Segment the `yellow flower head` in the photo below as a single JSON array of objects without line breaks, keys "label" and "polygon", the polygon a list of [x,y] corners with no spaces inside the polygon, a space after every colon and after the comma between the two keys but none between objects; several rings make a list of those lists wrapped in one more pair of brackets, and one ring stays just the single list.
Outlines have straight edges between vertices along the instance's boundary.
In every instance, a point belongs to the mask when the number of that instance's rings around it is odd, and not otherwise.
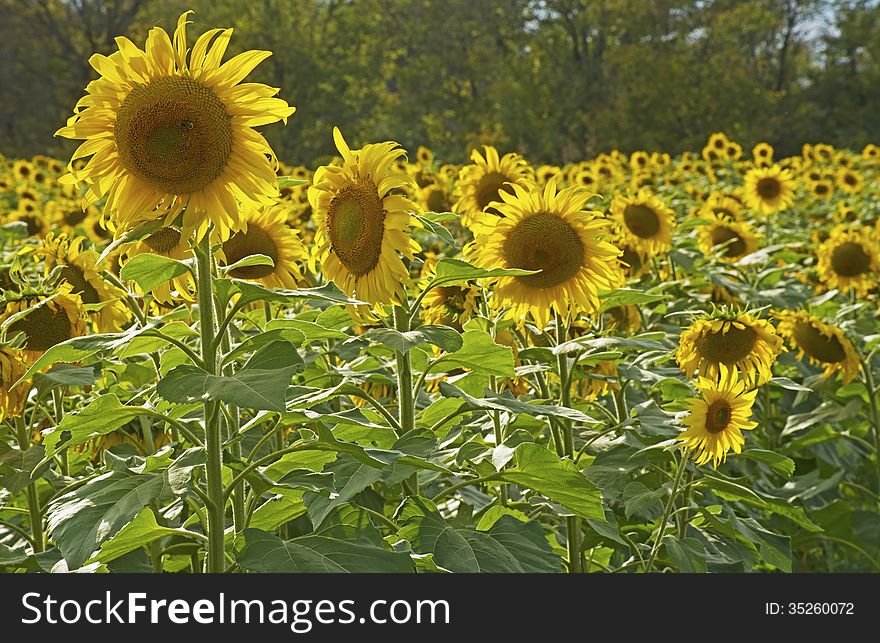
[{"label": "yellow flower head", "polygon": [[817,248],[819,278],[828,289],[838,289],[844,292],[855,291],[857,295],[864,297],[877,283],[877,279],[880,274],[880,240],[874,230],[866,227],[862,228],[840,225],[833,230],[829,238]]},{"label": "yellow flower head", "polygon": [[844,385],[848,383],[857,376],[860,368],[859,358],[852,344],[839,327],[827,323],[815,316],[802,311],[781,311],[774,315],[779,319],[778,330],[779,334],[786,339],[791,349],[798,351],[798,359],[802,359],[806,356],[810,363],[824,368],[823,376],[827,379],[833,377],[837,372],[841,373]]},{"label": "yellow flower head", "polygon": [[675,216],[672,210],[648,189],[642,189],[634,196],[617,195],[612,202],[610,212],[622,239],[623,244],[644,255],[650,257],[667,252],[672,248],[672,233],[675,226]]},{"label": "yellow flower head", "polygon": [[24,382],[15,387],[11,386],[16,382],[26,373],[27,367],[20,352],[7,346],[0,346],[0,422],[7,418],[12,418],[20,416],[24,407],[30,387],[28,383]]},{"label": "yellow flower head", "polygon": [[767,215],[785,210],[793,204],[795,181],[790,172],[777,165],[767,167],[754,168],[744,176],[744,197],[747,205],[756,212]]},{"label": "yellow flower head", "polygon": [[697,227],[697,234],[700,247],[707,257],[716,256],[725,261],[734,262],[756,251],[759,246],[758,235],[747,221],[737,221],[720,216],[709,210],[701,210],[699,216],[708,222]]},{"label": "yellow flower head", "polygon": [[455,193],[457,200],[453,210],[460,214],[463,226],[472,227],[480,222],[484,214],[491,224],[491,219],[497,217],[497,209],[489,206],[494,203],[500,202],[503,194],[513,194],[512,185],[529,186],[534,180],[532,170],[522,156],[516,153],[508,153],[501,157],[493,146],[484,146],[484,155],[474,149],[471,155],[472,164],[463,167],[460,172]]}]

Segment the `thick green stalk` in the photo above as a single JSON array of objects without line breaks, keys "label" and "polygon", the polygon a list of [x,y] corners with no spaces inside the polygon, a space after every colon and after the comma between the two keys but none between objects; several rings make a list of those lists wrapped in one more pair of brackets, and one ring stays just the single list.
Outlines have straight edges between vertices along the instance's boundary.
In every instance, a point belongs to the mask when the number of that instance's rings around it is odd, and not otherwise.
[{"label": "thick green stalk", "polygon": [[658,534],[645,570],[646,574],[651,572],[665,534],[668,520],[678,492],[682,476],[686,468],[687,458],[687,452],[682,451],[678,464],[670,496],[668,501],[665,506],[659,527]]},{"label": "thick green stalk", "polygon": [[878,492],[880,494],[880,406],[878,406],[878,395],[880,395],[880,387],[876,386],[873,376],[871,358],[870,354],[868,359],[862,359],[861,364],[865,379],[864,383],[868,395],[871,412],[871,423],[873,427],[873,440],[875,452],[875,467],[877,480]]},{"label": "thick green stalk", "polygon": [[[222,474],[222,446],[219,417],[219,404],[214,401],[206,401],[204,405],[206,457],[206,479],[208,504],[207,508],[208,520],[208,547],[206,559],[206,565],[208,573],[219,573],[225,570],[224,534],[225,528],[225,507]],[[216,376],[217,365],[216,360],[215,325],[211,265],[211,253],[209,235],[205,234],[199,244],[197,251],[197,265],[200,338],[201,338],[201,357],[205,371]]]},{"label": "thick green stalk", "polygon": [[[570,573],[581,573],[583,569],[581,562],[581,530],[580,521],[577,516],[567,516],[566,521],[566,532]],[[560,406],[571,408],[571,381],[567,356],[561,353],[557,358],[558,373],[560,381]],[[563,431],[563,454],[575,462],[574,435],[572,424],[568,419],[562,419],[561,423]],[[556,335],[557,345],[560,345],[566,341],[568,329],[559,315],[555,315]]]},{"label": "thick green stalk", "polygon": [[[414,429],[415,423],[415,405],[411,362],[409,352],[396,351],[398,390],[398,422],[400,426],[400,435],[405,435]],[[393,310],[395,329],[402,333],[408,332],[410,328],[410,312],[401,306],[395,306]],[[418,494],[418,476],[414,474],[408,481],[409,493]]]},{"label": "thick green stalk", "polygon": [[[44,547],[44,538],[42,524],[42,517],[40,513],[39,502],[35,483],[31,483],[25,488],[32,538],[32,545],[35,553],[43,552]],[[23,417],[16,417],[16,421],[17,436],[20,448],[23,452],[30,447],[30,441],[27,428],[25,423]]]}]

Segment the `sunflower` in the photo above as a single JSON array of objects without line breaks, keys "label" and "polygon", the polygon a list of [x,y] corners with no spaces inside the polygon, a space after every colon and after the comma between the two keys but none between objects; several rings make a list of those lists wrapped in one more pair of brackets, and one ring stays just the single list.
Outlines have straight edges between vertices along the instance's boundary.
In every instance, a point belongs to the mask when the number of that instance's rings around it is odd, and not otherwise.
[{"label": "sunflower", "polygon": [[124,302],[125,292],[106,282],[96,267],[98,255],[93,249],[83,249],[83,243],[87,240],[83,237],[70,237],[64,233],[57,236],[50,233],[34,253],[44,259],[45,272],[47,276],[55,270],[62,283],[70,284],[72,293],[80,297],[84,305],[88,307],[90,317],[94,320],[98,332],[117,332],[127,324],[130,318],[129,311]]},{"label": "sunflower", "polygon": [[83,223],[89,214],[87,210],[83,210],[74,200],[68,199],[60,199],[46,203],[45,210],[46,216],[58,227],[63,229],[66,232],[75,232],[78,227]]},{"label": "sunflower", "polygon": [[235,268],[228,273],[230,277],[259,282],[269,288],[295,288],[302,279],[301,262],[307,259],[308,255],[297,230],[287,225],[289,207],[285,204],[279,204],[259,211],[252,211],[246,215],[246,229],[239,231],[222,244],[218,257],[221,264],[230,265],[250,256],[259,254],[267,256],[272,259],[274,265],[257,265]]},{"label": "sunflower", "polygon": [[27,371],[27,367],[19,351],[6,346],[0,346],[0,420],[17,417],[21,414],[30,389],[29,385],[24,382],[13,388],[12,384],[18,381]]},{"label": "sunflower", "polygon": [[731,449],[736,453],[740,453],[745,442],[742,431],[756,429],[757,423],[749,421],[757,390],[746,392],[744,383],[740,381],[736,371],[722,366],[718,379],[700,378],[696,386],[701,395],[701,398],[692,398],[686,401],[690,413],[683,421],[686,427],[676,438],[684,442],[684,448],[692,453],[697,464],[702,465],[711,461],[714,467],[726,460],[727,454]]},{"label": "sunflower", "polygon": [[470,227],[479,222],[484,212],[496,216],[499,211],[489,205],[501,201],[501,194],[513,194],[512,185],[526,186],[533,182],[533,175],[530,167],[522,156],[512,152],[500,157],[498,151],[493,146],[484,146],[485,157],[477,150],[473,150],[471,157],[473,163],[462,168],[456,186],[456,194],[457,200],[454,206],[454,211],[460,214],[463,225]]},{"label": "sunflower", "polygon": [[34,360],[54,345],[86,334],[87,319],[80,296],[71,292],[71,287],[65,284],[59,288],[57,292],[49,296],[25,294],[11,299],[7,297],[4,308],[0,315],[0,325],[8,338],[20,333],[24,336],[22,353],[26,361]]},{"label": "sunflower", "polygon": [[726,261],[736,261],[756,251],[759,245],[757,235],[748,222],[731,220],[725,217],[716,215],[712,212],[703,211],[700,216],[708,222],[697,227],[697,233],[699,244],[706,256],[712,256],[719,252],[718,246],[722,246],[720,258]]},{"label": "sunflower", "polygon": [[622,243],[649,257],[669,251],[672,245],[672,232],[675,226],[675,214],[657,196],[647,189],[642,189],[634,196],[629,197],[621,195],[616,196],[611,203],[610,214],[621,235]]},{"label": "sunflower", "polygon": [[850,168],[841,168],[836,176],[837,186],[842,190],[848,193],[853,194],[860,192],[864,184],[864,179],[860,173]]},{"label": "sunflower", "polygon": [[822,179],[811,183],[810,188],[813,197],[818,200],[828,200],[833,196],[834,190],[834,185],[831,180]]},{"label": "sunflower", "polygon": [[774,151],[773,147],[767,143],[762,142],[755,145],[752,151],[752,155],[756,166],[764,167],[769,166],[772,162]]},{"label": "sunflower", "polygon": [[394,162],[406,153],[393,141],[366,145],[360,150],[350,150],[338,128],[334,128],[334,139],[342,158],[342,166],[322,166],[316,172],[308,196],[317,230],[309,267],[315,272],[315,262],[319,260],[324,277],[333,281],[350,296],[373,305],[378,313],[382,304],[399,303],[409,273],[398,252],[411,260],[421,246],[409,236],[409,228],[418,223],[411,213],[419,210],[416,204],[395,192],[405,188],[413,189],[413,180],[404,173],[394,169]]},{"label": "sunflower", "polygon": [[[163,227],[146,237],[125,247],[120,256],[122,266],[136,256],[142,254],[154,254],[184,262],[193,258],[194,254],[187,240],[178,229],[171,227]],[[155,302],[159,304],[171,304],[180,299],[190,302],[194,301],[195,287],[191,273],[186,272],[181,275],[156,287],[150,291]]]},{"label": "sunflower", "polygon": [[11,221],[18,221],[23,222],[26,226],[27,236],[32,237],[43,237],[49,232],[50,228],[48,223],[39,211],[35,210],[31,211],[23,211],[19,209],[11,214]]},{"label": "sunflower", "polygon": [[632,246],[617,238],[614,242],[623,252],[619,258],[619,263],[627,279],[635,279],[647,273],[650,269],[651,265],[649,257]]},{"label": "sunflower", "polygon": [[34,170],[33,166],[27,160],[18,160],[13,163],[12,173],[15,179],[22,182],[28,182],[32,175]]},{"label": "sunflower", "polygon": [[423,166],[429,166],[433,161],[433,155],[432,151],[428,148],[424,146],[419,146],[417,150],[416,156],[417,162]]},{"label": "sunflower", "polygon": [[873,144],[867,144],[863,149],[861,153],[861,158],[866,161],[876,161],[880,160],[880,146]]},{"label": "sunflower", "polygon": [[870,228],[859,228],[840,224],[832,232],[829,238],[821,244],[817,250],[818,262],[817,267],[820,280],[828,289],[838,289],[844,292],[854,291],[859,296],[863,297],[877,284],[877,277],[880,272],[880,241]]},{"label": "sunflower", "polygon": [[109,56],[94,54],[89,62],[101,76],[86,87],[87,95],[79,101],[74,114],[56,135],[84,140],[71,160],[92,157],[80,171],[71,162],[64,180],[87,185],[84,208],[106,197],[105,212],[121,231],[156,217],[156,207],[162,203],[167,225],[183,210],[184,237],[194,230],[200,239],[212,222],[221,240],[240,228],[242,217],[240,206],[269,205],[278,192],[273,164],[275,156],[264,138],[252,128],[286,119],[295,111],[284,100],[274,97],[278,90],[258,83],[239,84],[271,51],[246,51],[221,64],[233,30],[209,29],[188,49],[186,39],[187,11],[178,20],[172,40],[162,28],[151,28],[143,51],[125,37],[115,39],[120,49]]},{"label": "sunflower", "polygon": [[632,334],[638,331],[641,327],[642,321],[638,306],[629,304],[631,305],[616,306],[606,310],[604,314],[606,327],[610,329],[614,329],[623,334]]},{"label": "sunflower", "polygon": [[433,178],[430,182],[418,190],[417,199],[420,206],[427,212],[449,212],[452,208],[452,201],[447,182],[443,177],[438,176]]},{"label": "sunflower", "polygon": [[710,136],[706,147],[714,150],[719,153],[724,153],[729,145],[729,141],[727,137],[724,133],[718,132],[719,133],[714,133]]},{"label": "sunflower", "polygon": [[720,309],[709,315],[699,318],[680,336],[676,359],[682,371],[691,379],[696,371],[703,377],[717,379],[722,367],[738,370],[748,386],[759,386],[765,383],[772,377],[771,368],[783,347],[783,341],[770,323],[754,316],[749,312]]},{"label": "sunflower", "polygon": [[575,381],[575,385],[581,398],[588,401],[595,401],[598,397],[606,395],[609,391],[618,389],[619,385],[616,379],[618,375],[617,364],[615,360],[600,360],[595,365],[582,368],[585,376]]},{"label": "sunflower", "polygon": [[716,215],[737,221],[742,220],[742,204],[736,199],[729,195],[717,192],[711,192],[701,210],[708,210]]},{"label": "sunflower", "polygon": [[584,209],[592,194],[576,187],[569,187],[557,192],[558,179],[553,178],[542,191],[513,185],[514,194],[502,193],[504,203],[497,205],[502,218],[496,218],[479,233],[469,252],[476,264],[484,268],[516,268],[541,271],[535,274],[498,278],[492,297],[494,307],[510,306],[507,316],[521,323],[529,312],[540,327],[547,326],[552,310],[563,316],[580,312],[591,313],[599,308],[598,290],[612,290],[623,281],[617,258],[622,253],[617,247],[604,240],[607,221],[597,213]]},{"label": "sunflower", "polygon": [[536,169],[535,174],[536,180],[539,185],[543,186],[554,176],[558,174],[562,171],[559,166],[549,165],[541,165]]},{"label": "sunflower", "polygon": [[790,207],[793,202],[795,182],[790,172],[777,165],[769,167],[754,168],[747,173],[744,178],[744,195],[746,203],[752,210],[767,215],[782,211]]},{"label": "sunflower", "polygon": [[824,368],[824,378],[830,378],[840,371],[845,385],[853,380],[858,374],[860,367],[859,357],[850,341],[839,327],[829,324],[805,311],[781,311],[774,315],[779,319],[778,330],[779,334],[786,339],[791,349],[798,351],[798,359],[803,359],[805,355],[811,363]]}]

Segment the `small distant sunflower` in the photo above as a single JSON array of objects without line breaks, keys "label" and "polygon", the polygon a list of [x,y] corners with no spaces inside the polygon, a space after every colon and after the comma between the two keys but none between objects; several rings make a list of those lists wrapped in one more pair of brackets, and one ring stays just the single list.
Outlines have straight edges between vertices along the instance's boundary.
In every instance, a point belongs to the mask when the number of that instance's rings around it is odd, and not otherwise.
[{"label": "small distant sunflower", "polygon": [[12,418],[20,416],[27,398],[30,388],[25,382],[13,388],[12,385],[20,379],[27,371],[27,367],[19,351],[7,346],[0,346],[0,422],[7,418]]},{"label": "small distant sunflower", "polygon": [[708,140],[707,147],[719,153],[724,153],[729,145],[729,141],[727,137],[724,133],[718,132],[711,135]]},{"label": "small distant sunflower", "polygon": [[426,324],[443,325],[448,326],[461,330],[464,324],[473,316],[477,309],[479,294],[479,288],[469,283],[454,285],[438,286],[430,290],[422,301],[421,318]]},{"label": "small distant sunflower", "polygon": [[618,375],[617,363],[613,360],[600,360],[593,366],[584,367],[584,377],[577,379],[575,383],[579,396],[588,401],[595,401],[598,397],[606,395],[609,391],[618,389],[619,385],[616,379]]},{"label": "small distant sunflower", "polygon": [[443,178],[438,176],[434,178],[423,187],[418,190],[417,199],[419,203],[426,212],[449,212],[452,208],[452,199],[449,191],[448,184]]},{"label": "small distant sunflower", "polygon": [[512,185],[526,186],[533,182],[533,174],[527,162],[521,155],[512,152],[500,157],[498,151],[493,146],[484,146],[484,155],[474,149],[471,155],[472,164],[464,166],[461,170],[456,185],[456,202],[453,210],[460,214],[463,225],[470,227],[477,223],[483,213],[497,216],[497,210],[489,206],[493,203],[501,201],[501,194],[513,194]]},{"label": "small distant sunflower", "polygon": [[795,182],[790,172],[777,165],[768,167],[756,168],[749,171],[744,178],[744,195],[746,203],[752,210],[767,215],[782,211],[790,207],[793,202]]},{"label": "small distant sunflower", "polygon": [[246,266],[233,269],[228,273],[230,277],[259,282],[269,288],[294,289],[303,278],[300,263],[307,259],[308,254],[299,236],[299,232],[286,224],[289,208],[283,203],[263,210],[250,212],[245,215],[246,229],[236,233],[222,244],[218,258],[223,265],[230,265],[252,255],[265,255],[272,259],[274,266],[262,265]]},{"label": "small distant sunflower", "polygon": [[810,363],[824,368],[823,376],[827,379],[833,377],[836,373],[841,372],[844,385],[848,383],[858,375],[860,367],[859,357],[850,341],[839,327],[829,324],[805,311],[781,311],[774,315],[779,319],[778,330],[779,334],[786,339],[791,349],[798,351],[798,359],[803,359],[805,355]]},{"label": "small distant sunflower", "polygon": [[640,171],[646,169],[651,163],[650,155],[644,151],[636,151],[631,154],[629,161],[631,169],[635,171]]},{"label": "small distant sunflower", "polygon": [[617,195],[611,203],[610,214],[621,234],[623,243],[632,248],[648,256],[652,256],[668,252],[672,245],[672,232],[675,226],[675,214],[659,198],[647,189],[642,189],[634,196]]},{"label": "small distant sunflower", "polygon": [[24,335],[22,353],[27,362],[36,359],[54,345],[86,334],[87,326],[86,314],[80,296],[72,293],[69,285],[64,285],[53,295],[22,295],[5,301],[5,307],[0,314],[0,325],[8,338],[20,333]]},{"label": "small distant sunflower", "polygon": [[334,138],[342,159],[341,166],[323,166],[317,170],[308,195],[317,229],[310,265],[314,272],[317,259],[326,278],[333,281],[347,294],[377,307],[399,301],[409,273],[398,253],[411,260],[421,246],[410,237],[409,229],[418,223],[411,213],[418,211],[417,205],[407,198],[396,193],[401,188],[413,188],[413,179],[393,167],[396,160],[405,155],[405,151],[392,141],[365,145],[361,150],[351,150],[338,129],[334,127]]},{"label": "small distant sunflower", "polygon": [[738,370],[748,386],[759,386],[767,382],[772,376],[771,368],[783,347],[783,340],[777,334],[772,324],[749,313],[721,309],[710,315],[698,319],[681,334],[675,358],[682,371],[691,379],[697,371],[703,377],[717,379],[723,367]]},{"label": "small distant sunflower", "polygon": [[580,312],[591,313],[599,308],[598,290],[612,290],[622,281],[617,259],[622,251],[604,239],[607,222],[598,213],[584,209],[592,194],[574,186],[557,192],[558,179],[553,178],[542,191],[513,185],[514,194],[502,193],[504,203],[497,206],[502,215],[479,233],[470,250],[471,258],[482,268],[516,268],[541,271],[535,274],[497,279],[492,297],[495,308],[510,306],[508,317],[521,323],[529,312],[540,327],[547,326],[553,310],[563,316]]},{"label": "small distant sunflower", "polygon": [[773,147],[767,143],[763,142],[756,144],[752,151],[752,155],[756,166],[765,167],[771,165],[774,153]]},{"label": "small distant sunflower", "polygon": [[864,179],[860,173],[850,168],[842,168],[836,175],[837,186],[842,190],[848,193],[853,194],[860,192],[864,184]]},{"label": "small distant sunflower", "polygon": [[706,219],[707,223],[700,225],[697,230],[700,247],[707,256],[711,256],[719,252],[718,246],[723,246],[720,258],[726,261],[736,261],[756,251],[759,246],[758,237],[748,222],[732,220],[715,214],[711,212],[703,212],[700,217]]},{"label": "small distant sunflower", "polygon": [[550,179],[556,175],[562,173],[560,167],[551,165],[541,165],[536,169],[535,174],[537,182],[542,186],[546,184]]},{"label": "small distant sunflower", "polygon": [[417,150],[416,156],[417,162],[423,166],[429,166],[433,161],[434,157],[432,151],[428,148],[424,146],[419,146]]},{"label": "small distant sunflower", "polygon": [[66,232],[73,233],[84,222],[88,215],[87,211],[82,209],[76,201],[69,199],[58,199],[58,200],[47,203],[45,210],[47,217]]},{"label": "small distant sunflower", "polygon": [[33,166],[27,160],[18,160],[13,163],[12,174],[19,181],[24,182],[28,182],[32,175],[34,170]]},{"label": "small distant sunflower", "polygon": [[868,228],[862,228],[840,225],[833,230],[830,237],[817,248],[819,278],[827,288],[840,290],[844,292],[855,291],[858,296],[865,296],[877,283],[877,279],[880,274],[880,243],[873,231]]},{"label": "small distant sunflower", "polygon": [[221,64],[233,29],[209,29],[188,49],[186,38],[187,11],[179,17],[172,40],[162,28],[151,28],[143,51],[125,37],[115,39],[120,49],[109,56],[94,54],[89,62],[101,76],[86,87],[87,95],[78,102],[75,113],[57,134],[71,139],[84,139],[71,160],[92,157],[81,171],[71,163],[66,180],[87,185],[84,208],[106,197],[105,211],[121,231],[155,218],[159,203],[167,226],[183,210],[184,236],[195,230],[201,239],[211,223],[222,240],[241,227],[240,206],[270,205],[278,193],[272,149],[254,128],[288,118],[295,110],[275,95],[279,89],[256,83],[240,83],[271,51],[246,51]]},{"label": "small distant sunflower", "polygon": [[27,235],[30,237],[42,237],[49,233],[50,229],[48,222],[42,214],[37,210],[29,211],[16,210],[10,217],[11,221],[19,221],[24,223],[27,228]]},{"label": "small distant sunflower", "polygon": [[[142,254],[154,254],[180,261],[187,261],[195,255],[187,240],[178,229],[171,227],[163,227],[150,235],[126,247],[122,252],[121,261],[123,265],[135,256]],[[194,301],[195,287],[193,277],[188,271],[181,275],[156,287],[151,291],[154,301],[160,304],[170,304],[179,299],[187,301]]]},{"label": "small distant sunflower", "polygon": [[868,161],[880,161],[880,146],[873,144],[867,144],[863,149],[861,153],[861,159]]},{"label": "small distant sunflower", "polygon": [[619,258],[619,262],[626,277],[630,279],[635,279],[645,274],[650,270],[651,264],[651,258],[620,240],[615,240],[615,244],[622,250],[622,254]]},{"label": "small distant sunflower", "polygon": [[814,198],[818,200],[828,200],[833,196],[834,190],[834,185],[831,180],[822,179],[811,183],[810,190]]},{"label": "small distant sunflower", "polygon": [[84,237],[70,237],[64,233],[57,236],[49,233],[35,253],[44,259],[46,276],[56,271],[62,282],[70,285],[72,294],[78,295],[89,311],[89,315],[95,322],[98,332],[116,332],[122,329],[130,319],[129,311],[124,302],[125,292],[104,280],[96,266],[98,257],[94,249],[83,249]]},{"label": "small distant sunflower", "polygon": [[711,192],[702,209],[707,209],[716,215],[737,221],[742,220],[742,204],[736,199],[731,196],[717,192]]},{"label": "small distant sunflower", "polygon": [[744,383],[739,380],[736,370],[722,367],[718,379],[700,378],[696,386],[702,397],[686,400],[690,412],[683,422],[687,428],[676,437],[684,443],[683,447],[692,453],[697,464],[702,465],[711,461],[714,467],[725,461],[729,450],[740,453],[745,442],[742,431],[756,429],[757,423],[750,421],[753,406],[758,389],[746,392]]}]

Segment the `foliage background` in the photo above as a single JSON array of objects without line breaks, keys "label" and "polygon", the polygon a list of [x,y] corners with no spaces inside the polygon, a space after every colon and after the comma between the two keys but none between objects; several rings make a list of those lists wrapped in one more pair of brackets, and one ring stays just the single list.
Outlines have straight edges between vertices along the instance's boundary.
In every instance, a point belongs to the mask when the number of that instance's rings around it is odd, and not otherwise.
[{"label": "foliage background", "polygon": [[331,154],[329,131],[333,124],[354,135],[353,145],[372,140],[396,139],[409,149],[428,144],[444,161],[462,161],[470,147],[485,141],[526,155],[532,162],[573,162],[609,150],[659,149],[673,153],[701,147],[710,133],[722,130],[746,147],[765,139],[782,155],[798,153],[802,143],[819,141],[860,150],[880,128],[880,2],[869,0],[0,0],[0,135],[5,155],[27,157],[42,153],[64,158],[68,143],[51,138],[94,73],[85,62],[93,52],[111,53],[115,34],[126,33],[139,42],[154,23],[171,29],[179,12],[192,7],[198,14],[197,30],[207,25],[236,25],[230,53],[257,48],[275,52],[254,78],[281,88],[283,97],[300,109],[289,125],[267,133],[275,150],[286,162],[313,165]]}]

